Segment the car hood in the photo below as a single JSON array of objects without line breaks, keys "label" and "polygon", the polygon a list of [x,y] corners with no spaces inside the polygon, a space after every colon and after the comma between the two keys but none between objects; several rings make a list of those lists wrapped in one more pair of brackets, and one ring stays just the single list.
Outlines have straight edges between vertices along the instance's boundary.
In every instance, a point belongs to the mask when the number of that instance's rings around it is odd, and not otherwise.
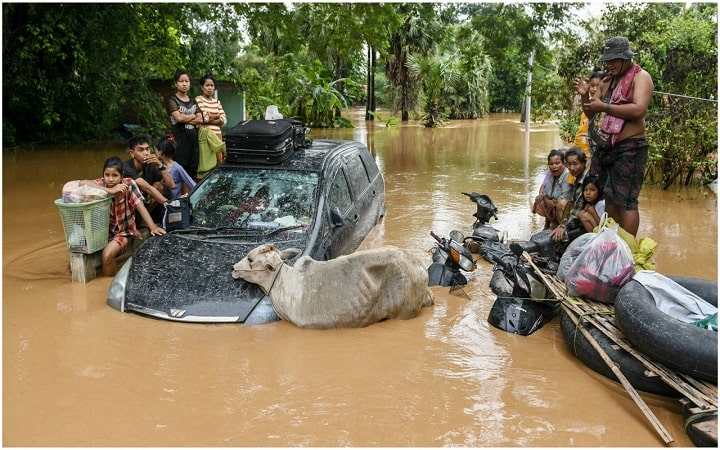
[{"label": "car hood", "polygon": [[[221,239],[200,239],[179,234],[167,234],[161,237],[150,237],[126,263],[113,281],[107,299],[108,305],[121,311],[132,311],[162,319],[190,322],[230,322],[261,323],[279,320],[270,304],[269,299],[257,285],[231,278],[232,266],[262,242],[237,241],[230,235]],[[304,241],[278,242],[278,248],[291,247],[303,248]]]}]

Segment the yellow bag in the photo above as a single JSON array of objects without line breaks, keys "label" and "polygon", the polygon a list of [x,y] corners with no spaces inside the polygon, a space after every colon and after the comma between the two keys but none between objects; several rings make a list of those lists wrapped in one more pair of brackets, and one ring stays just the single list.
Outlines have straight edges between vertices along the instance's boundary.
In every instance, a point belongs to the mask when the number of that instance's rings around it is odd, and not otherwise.
[{"label": "yellow bag", "polygon": [[206,173],[217,165],[217,159],[216,154],[226,152],[226,145],[209,127],[200,127],[198,131],[199,151],[199,156],[198,177],[202,177]]}]

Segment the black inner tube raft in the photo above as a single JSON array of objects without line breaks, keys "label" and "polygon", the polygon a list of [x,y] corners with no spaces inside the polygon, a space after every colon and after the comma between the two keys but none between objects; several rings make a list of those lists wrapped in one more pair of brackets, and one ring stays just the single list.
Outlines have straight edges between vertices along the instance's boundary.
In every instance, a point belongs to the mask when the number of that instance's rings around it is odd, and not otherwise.
[{"label": "black inner tube raft", "polygon": [[[718,367],[718,341],[717,332],[701,328],[689,323],[685,323],[666,314],[657,308],[651,293],[639,281],[631,280],[619,291],[615,304],[615,312],[616,324],[632,345],[642,353],[676,371],[704,380],[717,383]],[[717,307],[717,282],[692,278],[670,276],[674,281]]]},{"label": "black inner tube raft", "polygon": [[[616,344],[602,332],[588,322],[583,322],[582,326],[586,328],[590,334],[613,362],[617,364],[623,374],[635,389],[646,392],[667,397],[677,398],[681,396],[675,389],[667,385],[660,377],[649,372],[639,360]],[[582,362],[588,367],[598,373],[614,381],[619,382],[617,377],[591,344],[576,326],[568,314],[563,313],[561,320],[561,330],[567,346],[576,356]]]}]

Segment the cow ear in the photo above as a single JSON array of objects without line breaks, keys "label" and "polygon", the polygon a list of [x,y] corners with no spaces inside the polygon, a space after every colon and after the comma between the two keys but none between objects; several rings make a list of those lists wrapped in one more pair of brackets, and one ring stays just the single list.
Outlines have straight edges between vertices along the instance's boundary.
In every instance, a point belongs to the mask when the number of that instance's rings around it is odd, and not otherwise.
[{"label": "cow ear", "polygon": [[280,256],[283,261],[286,262],[290,260],[296,256],[301,252],[301,250],[297,248],[289,248],[280,252]]}]

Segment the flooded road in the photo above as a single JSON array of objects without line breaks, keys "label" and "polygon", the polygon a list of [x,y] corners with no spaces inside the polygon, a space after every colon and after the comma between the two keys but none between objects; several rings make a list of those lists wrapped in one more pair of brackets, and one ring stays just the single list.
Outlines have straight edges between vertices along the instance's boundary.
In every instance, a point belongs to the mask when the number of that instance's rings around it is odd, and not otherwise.
[{"label": "flooded road", "polygon": [[[567,350],[556,319],[529,337],[512,335],[491,327],[486,319],[495,297],[488,287],[491,265],[481,260],[465,290],[471,300],[448,294],[448,288],[432,287],[437,303],[409,321],[391,320],[361,329],[305,331],[285,322],[254,326],[180,324],[117,312],[104,304],[110,278],[98,278],[87,284],[72,283],[65,270],[69,261],[59,213],[53,202],[67,180],[98,177],[105,157],[123,154],[121,144],[104,148],[83,147],[3,154],[3,446],[115,446],[430,447],[453,446],[494,447],[662,446],[662,441],[623,388],[586,368]],[[526,239],[543,226],[528,210],[546,169],[547,151],[562,145],[554,125],[533,125],[528,141],[517,116],[495,115],[483,120],[454,122],[444,129],[428,130],[414,123],[393,129],[360,120],[362,112],[355,112],[357,129],[312,131],[312,137],[355,139],[368,144],[386,178],[387,218],[368,241],[371,246],[389,244],[413,250],[430,264],[431,230],[442,236],[454,229],[470,233],[475,207],[461,191],[489,194],[500,211],[491,224],[513,239]],[[667,191],[646,185],[640,196],[641,220],[638,237],[650,236],[659,244],[654,258],[661,273],[717,279],[717,195],[710,189],[672,187]],[[693,445],[684,432],[679,401],[642,393],[643,398],[680,447]]]}]

